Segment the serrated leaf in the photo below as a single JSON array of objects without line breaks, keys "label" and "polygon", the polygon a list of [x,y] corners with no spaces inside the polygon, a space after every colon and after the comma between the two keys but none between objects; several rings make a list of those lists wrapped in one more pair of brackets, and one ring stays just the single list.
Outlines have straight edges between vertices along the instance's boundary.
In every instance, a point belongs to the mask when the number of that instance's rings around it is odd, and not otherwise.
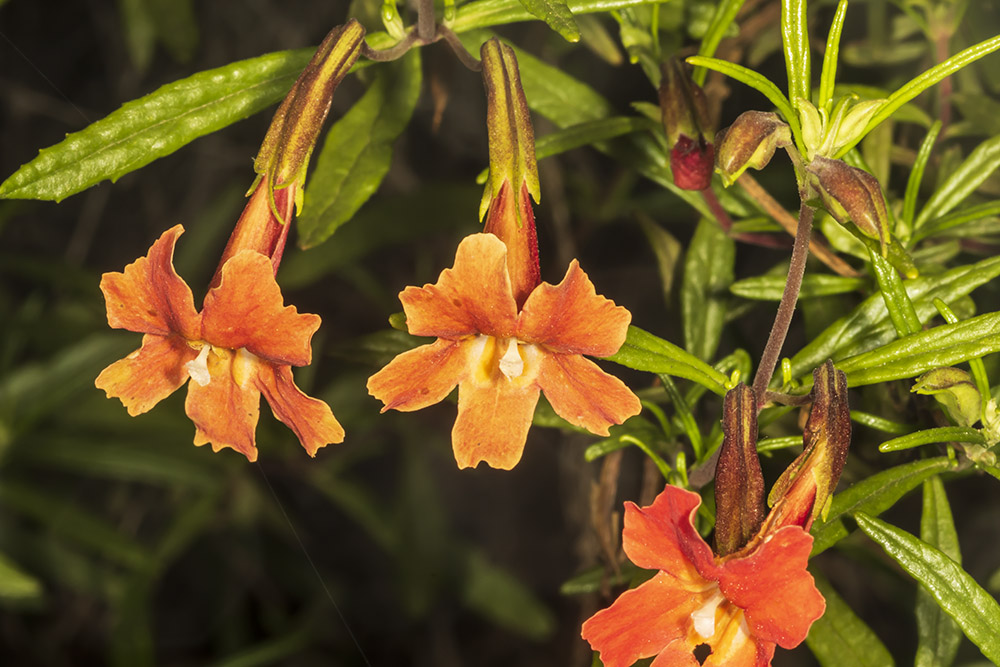
[{"label": "serrated leaf", "polygon": [[307,248],[323,242],[354,215],[378,188],[389,168],[392,156],[392,144],[408,123],[420,92],[421,79],[420,56],[416,49],[397,62],[380,67],[375,80],[363,96],[329,131],[306,187],[304,207],[298,221],[301,247]]},{"label": "serrated leaf", "polygon": [[281,99],[312,56],[311,48],[269,54],[205,71],[163,86],[146,96],[126,103],[116,111],[51,147],[41,150],[35,159],[24,165],[0,185],[0,198],[60,200],[105,180],[115,181],[122,176],[175,151],[198,137],[211,133],[260,111]]},{"label": "serrated leaf", "polygon": [[524,9],[537,18],[545,21],[547,25],[569,42],[577,42],[580,38],[580,31],[565,0],[519,0]]},{"label": "serrated leaf", "polygon": [[[927,591],[920,589],[917,594],[915,613],[918,631],[918,641],[914,667],[946,667],[953,662],[961,640],[961,630],[954,621],[946,614]],[[944,487],[939,476],[934,476],[923,482],[923,506],[921,518],[921,540],[938,549],[958,564],[962,563],[956,529]]]},{"label": "serrated leaf", "polygon": [[727,389],[728,378],[716,369],[676,345],[634,326],[630,326],[624,343],[618,352],[605,359],[636,370],[681,377],[694,381],[719,395],[724,395]]},{"label": "serrated leaf", "polygon": [[735,256],[735,243],[716,223],[703,218],[699,223],[686,255],[681,296],[682,317],[686,349],[701,360],[708,361],[715,355],[720,339],[728,306],[728,290],[733,281]]},{"label": "serrated leaf", "polygon": [[[825,274],[807,274],[803,279],[802,285],[799,295],[799,299],[804,299],[845,293],[863,289],[868,282],[864,279]],[[770,301],[780,301],[787,280],[785,276],[771,275],[765,275],[736,281],[730,287],[730,293],[748,299]]]},{"label": "serrated leaf", "polygon": [[996,664],[1000,664],[1000,633],[996,632],[1000,625],[1000,605],[957,563],[939,550],[908,533],[863,512],[857,512],[855,518],[859,527],[919,583],[956,622],[971,641],[976,644],[985,656]]},{"label": "serrated leaf", "polygon": [[826,600],[826,610],[823,616],[813,623],[805,640],[808,646],[823,667],[839,667],[846,665],[861,667],[891,667],[895,664],[890,653],[882,642],[862,619],[858,617],[832,586],[823,577],[815,576],[815,584]]},{"label": "serrated leaf", "polygon": [[[857,306],[851,313],[840,318],[791,358],[792,377],[797,378],[807,374],[827,359],[838,361],[876,348],[895,339],[897,335],[881,293],[876,293]],[[925,323],[938,314],[933,299],[939,298],[946,303],[952,303],[1000,275],[1000,257],[992,257],[970,265],[957,267],[941,274],[905,281],[904,286],[921,323]]]},{"label": "serrated leaf", "polygon": [[814,540],[811,556],[817,555],[850,534],[843,517],[860,511],[876,516],[895,504],[900,498],[931,476],[949,469],[952,464],[945,456],[918,461],[894,467],[876,474],[850,487],[834,496],[826,520],[822,522],[817,521],[811,530]]}]

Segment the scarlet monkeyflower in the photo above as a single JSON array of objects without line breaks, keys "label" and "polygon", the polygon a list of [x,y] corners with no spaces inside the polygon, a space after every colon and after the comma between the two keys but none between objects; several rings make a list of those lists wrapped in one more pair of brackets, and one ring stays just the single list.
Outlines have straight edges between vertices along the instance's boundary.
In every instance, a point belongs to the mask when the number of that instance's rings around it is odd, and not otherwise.
[{"label": "scarlet monkeyflower", "polygon": [[255,161],[256,178],[249,200],[234,229],[211,282],[200,313],[195,309],[191,289],[175,272],[172,261],[175,244],[184,229],[178,225],[164,232],[145,255],[126,267],[123,273],[105,273],[101,282],[110,327],[144,333],[141,348],[103,370],[94,383],[110,397],[118,397],[132,416],[144,413],[191,379],[184,410],[196,426],[194,445],[212,444],[214,452],[229,446],[255,462],[257,455],[255,436],[261,393],[266,398],[275,416],[293,430],[311,457],[324,445],[343,441],[345,432],[325,403],[303,394],[294,383],[290,367],[308,365],[311,360],[311,338],[320,325],[319,315],[299,314],[293,306],[285,306],[276,277],[296,204],[300,202],[308,161],[338,85],[358,59],[365,29],[353,20],[329,33],[278,109]]},{"label": "scarlet monkeyflower", "polygon": [[385,404],[384,410],[414,411],[439,402],[458,384],[458,416],[452,432],[454,454],[460,468],[473,467],[482,461],[495,468],[510,469],[520,460],[540,391],[545,393],[555,412],[570,422],[601,435],[608,435],[608,427],[640,412],[639,399],[620,381],[581,355],[607,356],[616,352],[624,341],[631,316],[627,310],[596,294],[594,286],[574,259],[560,284],[540,283],[528,294],[520,310],[515,300],[507,264],[507,246],[493,234],[473,234],[460,243],[453,268],[442,271],[437,284],[406,288],[400,295],[411,334],[438,337],[435,342],[401,354],[367,381],[369,392]]},{"label": "scarlet monkeyflower", "polygon": [[763,667],[769,665],[777,645],[790,649],[803,641],[813,621],[822,615],[826,605],[806,567],[813,540],[799,525],[787,525],[758,536],[742,550],[718,559],[694,528],[693,519],[701,500],[698,494],[669,485],[650,506],[642,508],[626,502],[622,544],[629,559],[639,567],[659,570],[650,580],[622,594],[609,608],[600,611],[583,624],[582,635],[600,655],[605,667],[627,667],[639,659],[656,656],[650,667],[699,667],[693,653],[699,645],[708,645],[712,653],[700,664],[704,667]]}]

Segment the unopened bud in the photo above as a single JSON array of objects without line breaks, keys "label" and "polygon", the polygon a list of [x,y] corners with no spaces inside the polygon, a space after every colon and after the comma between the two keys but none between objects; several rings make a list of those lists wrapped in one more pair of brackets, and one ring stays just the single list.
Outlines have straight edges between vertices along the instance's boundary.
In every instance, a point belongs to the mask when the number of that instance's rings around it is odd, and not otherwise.
[{"label": "unopened bud", "polygon": [[840,160],[817,156],[805,167],[811,178],[811,185],[819,194],[825,208],[840,223],[845,225],[850,221],[865,235],[880,242],[884,256],[887,251],[887,245],[890,239],[889,220],[885,200],[878,180],[866,171],[849,165]]},{"label": "unopened bud", "polygon": [[728,187],[749,167],[759,170],[768,164],[777,148],[791,146],[792,142],[790,127],[774,112],[747,111],[740,115],[730,127],[716,135],[716,168],[721,174],[724,184]]},{"label": "unopened bud", "polygon": [[933,395],[956,424],[969,427],[981,420],[981,395],[969,373],[961,369],[952,367],[942,367],[930,371],[918,377],[911,391],[922,395]]},{"label": "unopened bud", "polygon": [[738,550],[756,534],[764,518],[764,481],[756,448],[758,430],[756,401],[752,389],[741,383],[725,394],[723,411],[723,429],[724,437],[716,467],[715,485],[716,515],[715,537],[716,553],[720,556],[725,556]]},{"label": "unopened bud", "polygon": [[703,90],[691,79],[689,71],[679,59],[672,58],[663,65],[659,96],[663,123],[670,148],[670,165],[675,185],[684,190],[702,190],[709,187],[714,165],[714,145],[705,139],[708,123],[707,106]]}]

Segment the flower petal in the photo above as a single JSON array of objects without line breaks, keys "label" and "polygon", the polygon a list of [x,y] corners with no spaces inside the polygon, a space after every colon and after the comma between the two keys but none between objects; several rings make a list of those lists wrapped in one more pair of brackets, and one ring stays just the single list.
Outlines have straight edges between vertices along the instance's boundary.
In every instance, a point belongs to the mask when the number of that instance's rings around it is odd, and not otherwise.
[{"label": "flower petal", "polygon": [[260,392],[247,373],[240,373],[247,381],[243,387],[234,379],[234,364],[236,353],[227,349],[213,348],[206,359],[211,381],[204,385],[194,381],[190,382],[185,407],[188,416],[196,426],[194,444],[200,446],[211,442],[213,451],[217,452],[224,447],[230,447],[245,455],[250,462],[256,461],[255,430],[259,415]]},{"label": "flower petal", "polygon": [[382,413],[392,408],[404,412],[417,410],[442,401],[469,372],[469,347],[474,339],[458,342],[440,339],[431,344],[422,346],[398,355],[384,368],[368,379],[367,387],[370,394],[385,404]]},{"label": "flower petal", "polygon": [[748,556],[724,561],[719,569],[719,586],[726,598],[745,611],[747,623],[753,635],[759,639],[776,643],[784,648],[792,648],[804,640],[812,623],[824,613],[826,603],[806,568],[813,538],[798,526],[787,526],[768,536]]},{"label": "flower petal", "polygon": [[693,519],[701,500],[698,494],[668,484],[651,505],[641,508],[630,502],[626,502],[623,536],[624,549],[630,560],[641,568],[663,570],[692,586],[707,587],[714,578],[716,568],[711,549],[694,528]]},{"label": "flower petal", "polygon": [[710,645],[712,651],[701,667],[769,667],[775,651],[774,642],[763,641],[750,635],[743,613],[738,612],[725,617],[717,626],[715,634],[704,642]]},{"label": "flower petal", "polygon": [[285,365],[277,366],[261,362],[258,366],[257,377],[258,387],[268,402],[276,418],[292,429],[309,455],[314,457],[318,449],[332,443],[339,443],[344,440],[345,432],[326,403],[303,393],[294,383],[290,367]]},{"label": "flower petal", "polygon": [[118,397],[132,417],[146,412],[159,402],[178,389],[189,377],[184,365],[197,356],[197,352],[188,345],[186,341],[178,336],[162,336],[146,334],[139,349],[104,369],[95,381],[96,387],[105,391],[108,397]]},{"label": "flower petal", "polygon": [[593,284],[580,267],[577,261],[573,259],[562,282],[555,286],[542,282],[528,298],[519,317],[518,336],[523,341],[540,343],[557,352],[588,355],[602,357],[615,354],[624,342],[631,316],[628,310],[597,294]]},{"label": "flower petal", "polygon": [[274,278],[271,260],[257,252],[245,250],[232,257],[222,269],[222,280],[218,287],[210,289],[205,298],[203,312],[203,338],[214,346],[234,349],[245,348],[254,354],[278,365],[284,364],[302,366],[309,364],[311,359],[310,339],[321,324],[320,316],[310,314],[299,314],[294,306],[284,306],[280,289]]},{"label": "flower petal", "polygon": [[474,376],[463,380],[459,386],[458,415],[452,433],[453,449],[459,468],[474,467],[484,460],[490,467],[508,470],[513,468],[520,460],[539,395],[539,387],[527,376],[509,380],[496,368],[487,383]]},{"label": "flower petal", "polygon": [[126,267],[123,273],[103,273],[100,287],[105,296],[109,326],[149,334],[164,336],[175,334],[191,339],[198,339],[200,332],[199,316],[194,306],[190,288],[175,272],[172,261],[174,248],[177,239],[184,231],[182,225],[176,225],[162,234],[153,244],[145,257],[141,257]]},{"label": "flower petal", "polygon": [[436,284],[421,287],[409,287],[399,295],[407,317],[407,326],[410,334],[451,339],[482,333],[493,336],[506,337],[512,336],[516,325],[517,312],[506,264],[506,245],[492,234],[475,234],[467,237],[459,244],[453,268],[444,270]]},{"label": "flower petal", "polygon": [[583,624],[581,635],[600,656],[605,667],[628,667],[639,659],[659,654],[676,641],[670,653],[681,661],[673,660],[662,664],[696,667],[698,663],[691,654],[694,645],[687,641],[691,624],[690,614],[703,603],[702,596],[689,590],[682,582],[666,573],[661,572],[636,588],[624,591],[611,606],[598,612]]},{"label": "flower petal", "polygon": [[539,384],[556,413],[574,425],[581,426],[596,434],[605,436],[609,435],[608,428],[613,424],[622,424],[627,418],[640,413],[641,405],[637,397],[619,379],[604,372],[593,362],[579,355],[542,353],[538,378]]}]

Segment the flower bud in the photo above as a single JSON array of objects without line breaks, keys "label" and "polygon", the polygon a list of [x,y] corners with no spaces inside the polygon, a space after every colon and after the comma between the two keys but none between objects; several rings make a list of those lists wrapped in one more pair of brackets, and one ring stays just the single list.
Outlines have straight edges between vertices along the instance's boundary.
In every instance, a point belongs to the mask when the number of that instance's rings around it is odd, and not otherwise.
[{"label": "flower bud", "polygon": [[961,369],[952,367],[942,367],[930,371],[918,377],[910,392],[926,395],[933,395],[956,424],[969,427],[981,420],[981,395],[969,373]]},{"label": "flower bud", "polygon": [[866,171],[849,165],[842,161],[817,155],[806,167],[812,187],[818,192],[825,208],[843,226],[850,220],[864,235],[880,241],[883,255],[887,253],[887,245],[890,238],[889,221],[885,200],[878,180]]},{"label": "flower bud", "polygon": [[773,508],[767,519],[767,531],[777,530],[786,525],[798,525],[808,531],[815,518],[826,513],[834,491],[846,461],[851,437],[851,426],[845,373],[835,369],[831,360],[814,371],[813,402],[804,432],[804,450],[782,474],[772,488],[767,502]]},{"label": "flower bud", "polygon": [[684,190],[702,190],[710,186],[714,160],[714,145],[704,138],[708,121],[707,106],[703,90],[691,78],[685,65],[678,58],[672,58],[663,65],[659,96],[663,122],[670,151],[670,165],[675,185]]},{"label": "flower bud", "polygon": [[535,152],[533,128],[520,80],[517,62],[513,49],[493,37],[481,47],[482,74],[487,95],[487,121],[490,157],[489,176],[480,207],[480,219],[486,214],[485,231],[499,237],[507,245],[507,263],[515,299],[519,308],[541,280],[534,217],[530,200],[540,201],[540,189]]},{"label": "flower bud", "polygon": [[752,389],[741,383],[725,394],[723,411],[723,429],[724,437],[716,467],[715,486],[716,509],[715,550],[719,556],[725,556],[738,550],[756,534],[764,518],[764,481],[756,448],[758,430],[756,401]]},{"label": "flower bud", "polygon": [[777,148],[791,146],[792,142],[790,127],[774,112],[747,111],[740,115],[729,128],[720,132],[716,137],[716,170],[720,172],[725,186],[731,185],[749,167],[759,170],[768,164]]}]

